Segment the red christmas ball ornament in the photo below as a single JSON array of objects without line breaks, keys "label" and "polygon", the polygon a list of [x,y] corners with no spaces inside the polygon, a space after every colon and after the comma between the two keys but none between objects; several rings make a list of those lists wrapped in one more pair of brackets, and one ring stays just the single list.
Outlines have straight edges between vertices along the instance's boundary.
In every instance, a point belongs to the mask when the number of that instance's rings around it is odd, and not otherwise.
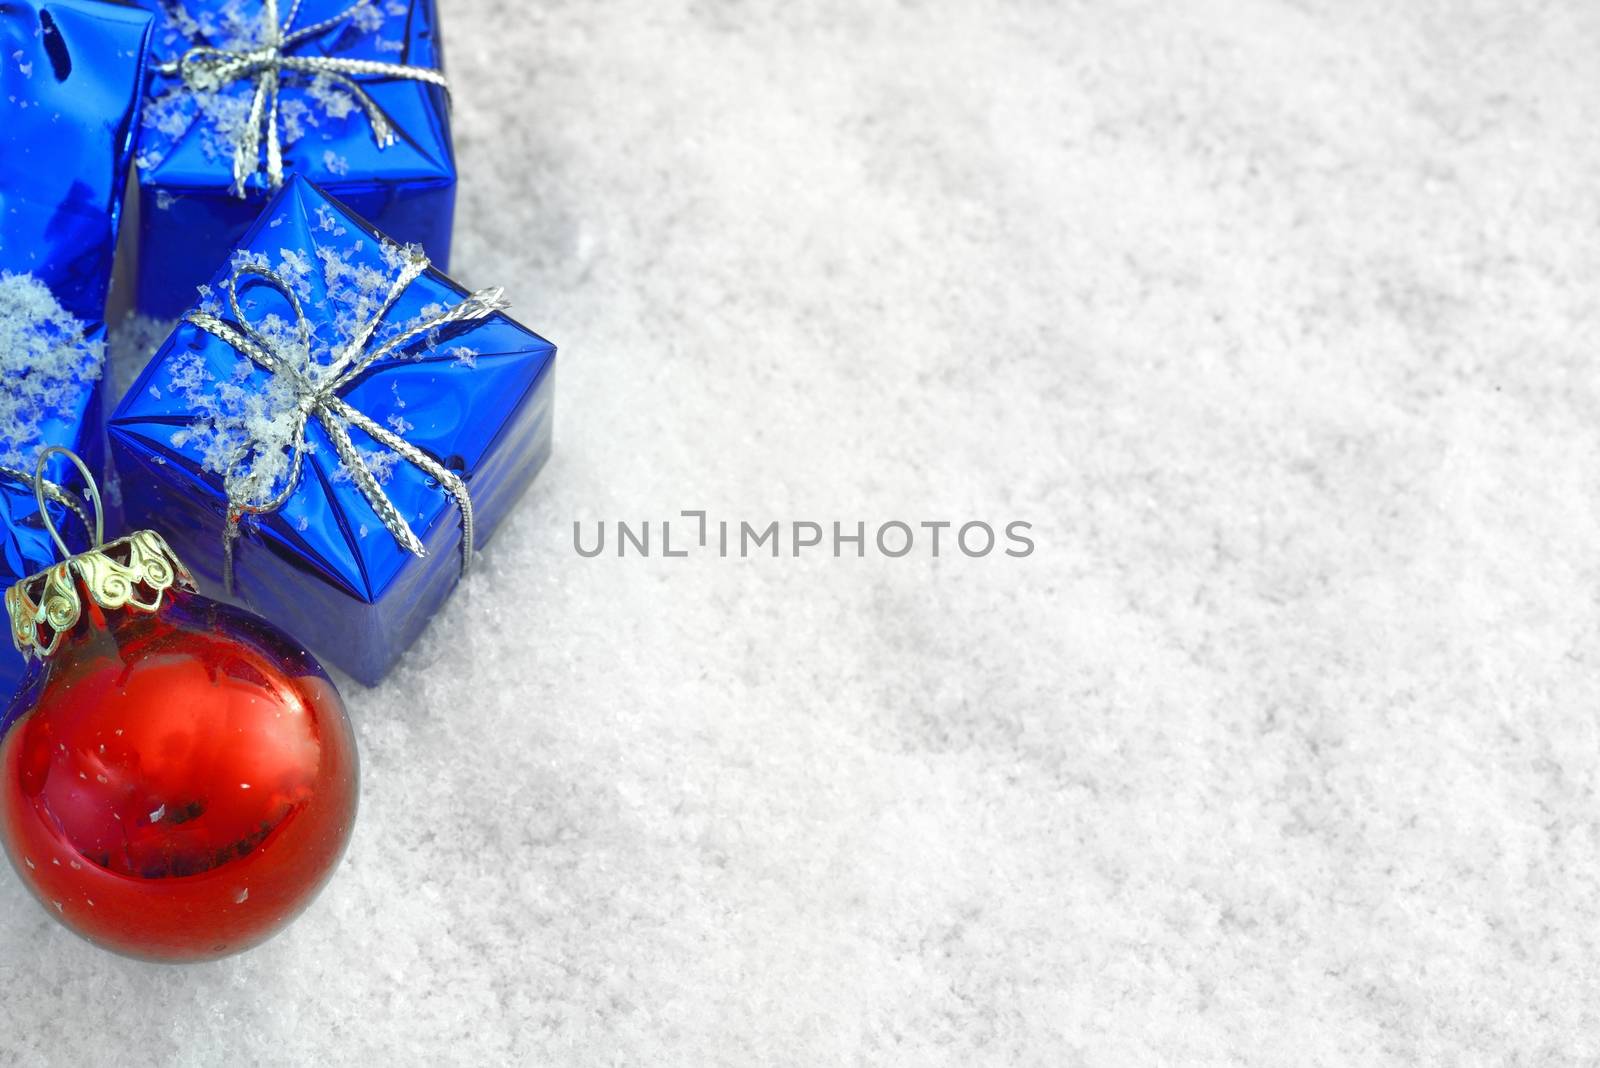
[{"label": "red christmas ball ornament", "polygon": [[[13,586],[6,596],[15,643],[38,662],[4,722],[12,724],[0,740],[0,841],[23,881],[54,918],[101,947],[140,958],[176,962],[212,959],[249,948],[276,933],[309,904],[334,871],[350,836],[357,807],[357,753],[341,697],[316,660],[293,640],[257,616],[199,595],[189,574],[158,533],[142,531],[74,556]],[[41,513],[48,524],[42,478],[36,478]]]}]

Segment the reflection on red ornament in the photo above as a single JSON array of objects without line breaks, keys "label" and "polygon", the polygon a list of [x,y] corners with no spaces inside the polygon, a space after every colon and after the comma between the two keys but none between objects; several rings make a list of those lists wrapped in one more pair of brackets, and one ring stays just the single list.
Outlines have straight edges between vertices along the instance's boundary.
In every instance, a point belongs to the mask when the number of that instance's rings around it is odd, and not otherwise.
[{"label": "reflection on red ornament", "polygon": [[2,722],[12,723],[0,741],[0,840],[21,878],[52,916],[103,948],[158,961],[195,961],[231,954],[266,940],[302,910],[330,877],[349,839],[358,803],[357,751],[340,696],[313,657],[281,631],[248,612],[202,598],[158,535],[143,532],[67,561],[15,587],[7,598],[19,644],[31,644],[43,660]]}]

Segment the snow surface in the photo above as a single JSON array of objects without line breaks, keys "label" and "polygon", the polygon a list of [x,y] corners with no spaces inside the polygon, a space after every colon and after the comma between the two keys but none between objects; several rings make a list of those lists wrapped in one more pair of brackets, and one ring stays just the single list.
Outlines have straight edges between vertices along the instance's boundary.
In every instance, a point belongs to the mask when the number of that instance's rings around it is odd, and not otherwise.
[{"label": "snow surface", "polygon": [[[470,287],[505,284],[518,316],[560,344],[556,457],[419,645],[382,687],[347,690],[365,761],[361,820],[339,878],[287,934],[241,959],[177,970],[110,958],[60,930],[11,880],[0,880],[0,1045],[16,1064],[512,1064],[1586,1064],[1600,1059],[1600,395],[1595,386],[1600,337],[1600,12],[1586,0],[1194,0],[1184,3],[615,0],[443,0],[462,179],[453,275]],[[1033,556],[579,558],[571,523],[674,518],[686,508],[737,521],[1030,520]]]}]

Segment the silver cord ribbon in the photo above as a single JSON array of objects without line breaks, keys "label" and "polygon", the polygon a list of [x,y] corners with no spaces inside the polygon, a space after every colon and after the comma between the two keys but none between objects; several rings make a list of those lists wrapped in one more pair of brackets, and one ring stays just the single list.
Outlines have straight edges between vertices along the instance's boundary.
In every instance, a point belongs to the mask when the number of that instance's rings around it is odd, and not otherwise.
[{"label": "silver cord ribbon", "polygon": [[[418,557],[426,557],[426,550],[389,498],[349,437],[350,425],[433,478],[453,499],[462,514],[461,574],[468,572],[474,545],[473,506],[463,478],[388,428],[382,426],[344,400],[338,393],[377,361],[396,352],[414,340],[450,324],[477,321],[508,307],[501,286],[476,291],[460,302],[367,350],[373,335],[400,295],[430,265],[419,247],[405,249],[405,264],[375,313],[360,326],[327,366],[316,365],[311,356],[311,326],[296,295],[283,277],[257,264],[239,264],[225,286],[235,322],[230,323],[202,310],[192,310],[185,319],[223,341],[256,364],[284,378],[297,397],[289,471],[282,491],[264,503],[240,500],[229,485],[236,470],[257,447],[248,442],[223,476],[228,503],[224,533],[224,587],[233,593],[233,553],[243,515],[274,512],[288,501],[298,484],[307,448],[306,425],[313,416],[322,426],[355,485],[400,546]],[[293,352],[286,353],[245,318],[237,295],[241,278],[253,275],[279,292],[293,308],[300,361]]]},{"label": "silver cord ribbon", "polygon": [[[9,479],[35,488],[36,492],[66,507],[75,514],[87,530],[96,530],[96,523],[91,521],[84,503],[74,494],[53,481],[43,478],[42,469],[38,472],[30,472],[0,464],[0,478]],[[54,539],[60,544],[60,538],[41,507],[41,513]]]},{"label": "silver cord ribbon", "polygon": [[293,30],[303,0],[293,0],[287,19],[278,22],[278,0],[263,0],[264,37],[256,48],[245,51],[203,45],[190,48],[179,59],[155,66],[165,76],[178,76],[191,91],[213,91],[238,80],[253,80],[255,87],[244,136],[235,144],[232,164],[233,190],[237,197],[245,197],[245,182],[259,168],[264,140],[268,183],[275,189],[282,185],[284,174],[278,119],[280,86],[285,72],[295,72],[324,77],[349,92],[367,116],[377,146],[381,149],[396,143],[396,134],[386,114],[354,78],[362,76],[414,80],[449,88],[447,78],[436,69],[361,59],[287,54],[290,50],[352,18],[357,11],[370,5],[373,0],[357,0],[344,10],[313,25]]}]

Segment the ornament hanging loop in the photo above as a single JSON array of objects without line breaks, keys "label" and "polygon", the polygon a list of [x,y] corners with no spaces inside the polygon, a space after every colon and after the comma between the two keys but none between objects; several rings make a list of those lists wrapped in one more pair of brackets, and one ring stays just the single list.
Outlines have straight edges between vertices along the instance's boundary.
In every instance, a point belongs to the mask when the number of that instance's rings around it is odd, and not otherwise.
[{"label": "ornament hanging loop", "polygon": [[47,487],[51,485],[44,475],[45,468],[50,458],[56,454],[64,455],[78,470],[83,477],[88,496],[94,507],[94,546],[104,545],[104,517],[103,506],[96,481],[84,461],[73,451],[63,446],[52,445],[41,450],[37,460],[32,481],[41,520],[64,559],[74,556],[50,517],[46,505]]},{"label": "ornament hanging loop", "polygon": [[[52,445],[41,450],[32,479],[41,519],[63,559],[12,585],[4,595],[14,645],[26,658],[44,659],[53,655],[81,620],[86,602],[92,602],[104,612],[131,610],[149,613],[159,612],[170,589],[198,593],[194,579],[158,533],[145,529],[106,544],[104,537],[104,510],[96,480],[84,461],[70,449]],[[87,508],[72,494],[43,476],[48,460],[58,454],[65,456],[81,474],[95,514],[93,528],[94,544],[84,552],[72,553],[45,507],[46,497],[70,508],[88,529]]]}]

